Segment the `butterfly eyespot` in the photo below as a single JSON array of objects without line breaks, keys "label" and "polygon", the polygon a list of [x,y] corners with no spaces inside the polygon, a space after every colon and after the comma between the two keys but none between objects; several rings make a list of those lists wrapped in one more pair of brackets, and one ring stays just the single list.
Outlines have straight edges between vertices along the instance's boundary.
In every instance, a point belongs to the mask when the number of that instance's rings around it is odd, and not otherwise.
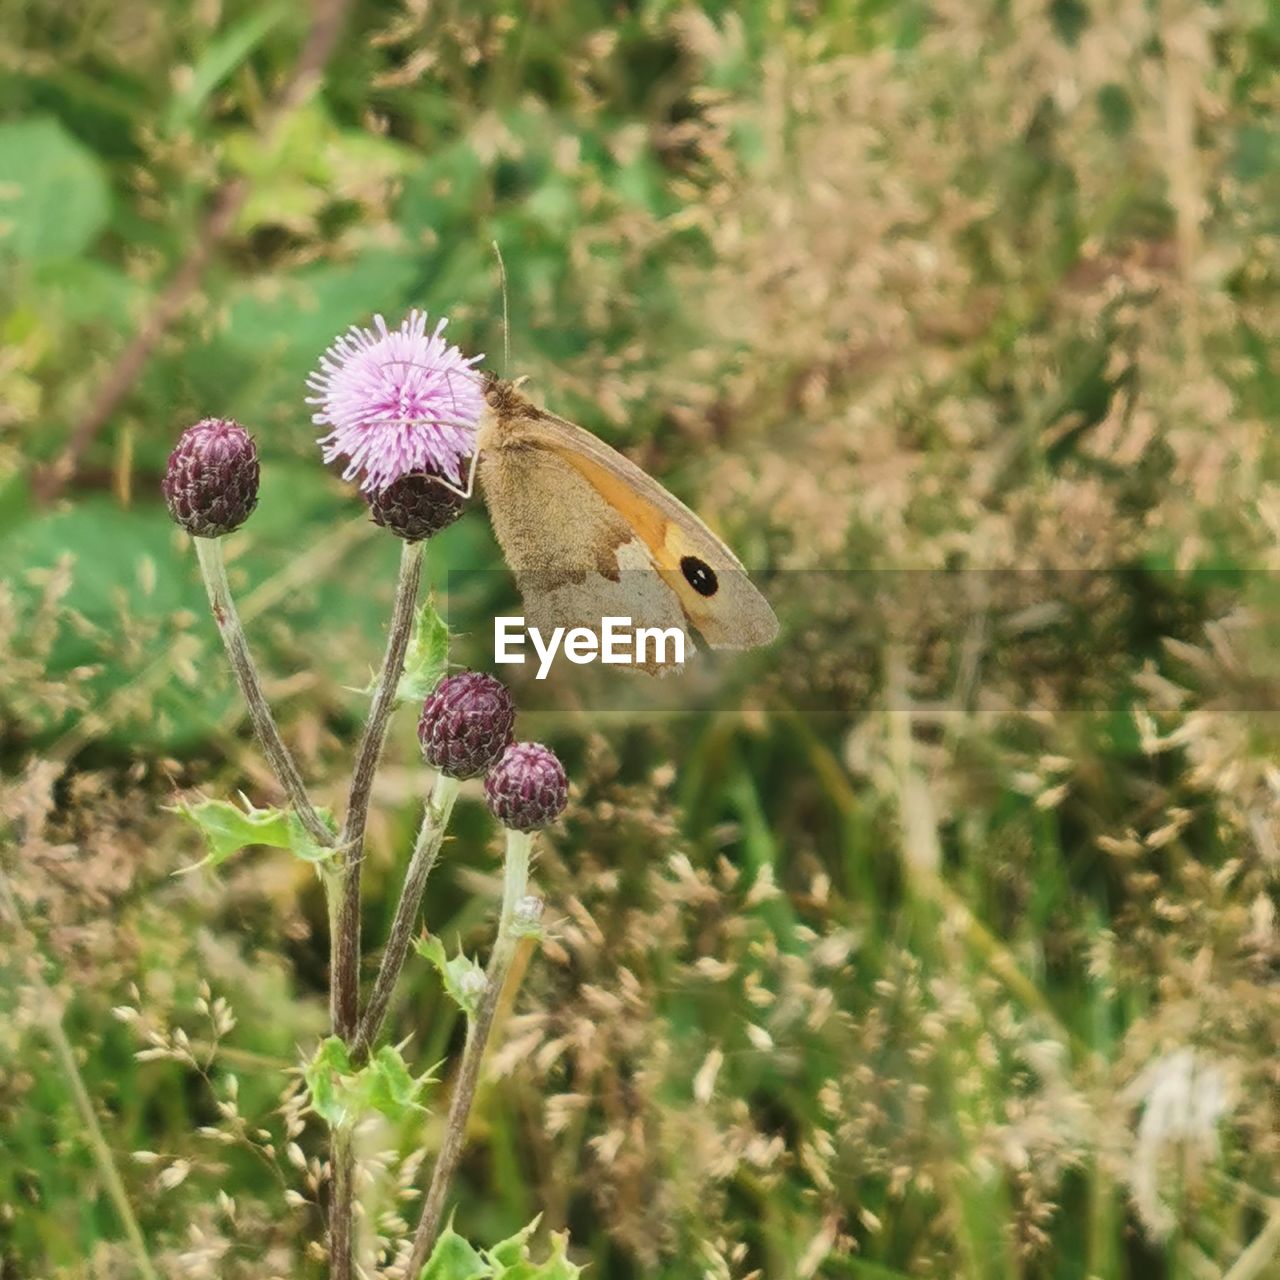
[{"label": "butterfly eyespot", "polygon": [[717,576],[712,568],[702,560],[694,556],[686,556],[681,559],[680,566],[682,572],[691,587],[701,595],[709,597],[715,594],[719,585]]}]

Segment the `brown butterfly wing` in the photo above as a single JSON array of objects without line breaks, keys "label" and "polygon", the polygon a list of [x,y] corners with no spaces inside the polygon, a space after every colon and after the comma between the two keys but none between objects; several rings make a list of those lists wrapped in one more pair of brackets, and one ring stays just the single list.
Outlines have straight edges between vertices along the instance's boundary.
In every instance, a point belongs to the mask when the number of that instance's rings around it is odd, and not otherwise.
[{"label": "brown butterfly wing", "polygon": [[[621,573],[622,597],[639,592],[641,562],[646,559],[679,606],[679,611],[713,647],[746,648],[769,643],[777,634],[777,619],[732,552],[690,510],[627,458],[578,426],[539,409],[505,383],[486,428],[482,429],[480,473],[496,534],[514,571],[541,574],[547,587],[593,572],[611,581],[619,577],[620,553],[626,547],[626,567]],[[651,582],[644,594],[658,600]]]},{"label": "brown butterfly wing", "polygon": [[[499,445],[490,437],[483,441],[479,473],[494,532],[520,588],[526,623],[548,635],[557,627],[583,627],[599,635],[603,617],[630,617],[634,628],[677,629],[684,638],[685,654],[694,651],[679,601],[655,568],[648,548],[584,478],[566,465],[556,452],[512,436]],[[650,645],[647,661],[634,664],[651,673],[664,673],[680,667],[675,661],[656,661],[661,656],[675,658],[674,642],[668,642],[662,652]]]}]

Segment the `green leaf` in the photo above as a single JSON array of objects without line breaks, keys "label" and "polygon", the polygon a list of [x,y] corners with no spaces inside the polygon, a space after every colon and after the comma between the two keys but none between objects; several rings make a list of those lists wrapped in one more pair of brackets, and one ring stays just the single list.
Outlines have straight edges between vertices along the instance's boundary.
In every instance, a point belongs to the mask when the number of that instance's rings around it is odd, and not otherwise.
[{"label": "green leaf", "polygon": [[218,866],[245,847],[257,845],[286,849],[290,848],[289,811],[273,808],[258,809],[246,800],[244,810],[229,802],[217,800],[205,800],[193,805],[185,803],[178,806],[178,812],[200,830],[209,849],[206,857],[187,871],[203,866]]},{"label": "green leaf", "polygon": [[568,1233],[552,1233],[551,1238],[551,1251],[543,1261],[534,1261],[530,1255],[529,1241],[540,1219],[536,1218],[519,1232],[485,1252],[485,1259],[490,1264],[493,1280],[576,1280],[581,1274],[582,1268],[570,1262],[567,1256]]},{"label": "green leaf", "polygon": [[417,1100],[418,1095],[426,1084],[433,1080],[429,1073],[416,1078],[411,1075],[398,1050],[392,1046],[384,1046],[358,1075],[360,1100],[393,1121],[401,1120],[409,1111],[426,1109]]},{"label": "green leaf", "polygon": [[541,1280],[576,1280],[582,1274],[582,1268],[570,1262],[567,1256],[569,1237],[567,1231],[551,1234],[552,1252],[541,1265],[538,1274]]},{"label": "green leaf", "polygon": [[529,1242],[541,1219],[536,1218],[524,1228],[488,1250],[478,1251],[467,1241],[455,1233],[451,1222],[440,1237],[419,1280],[577,1280],[583,1269],[570,1262],[567,1256],[568,1233],[552,1233],[550,1254],[544,1259],[536,1262],[531,1256]]},{"label": "green leaf", "polygon": [[475,961],[460,953],[451,959],[447,957],[443,944],[438,937],[432,936],[424,940],[417,940],[414,944],[416,952],[430,962],[440,975],[448,994],[469,1017],[474,1016],[488,983],[483,968]]},{"label": "green leaf", "polygon": [[332,1128],[355,1120],[374,1109],[393,1121],[399,1121],[410,1111],[420,1111],[424,1109],[417,1099],[424,1086],[434,1081],[429,1072],[415,1078],[409,1072],[398,1050],[385,1045],[370,1062],[357,1071],[353,1070],[347,1047],[339,1037],[332,1036],[324,1040],[304,1072],[312,1108]]},{"label": "green leaf", "polygon": [[[177,811],[199,828],[206,841],[208,852],[205,858],[183,870],[190,871],[205,866],[217,867],[243,848],[258,845],[288,850],[301,859],[314,865],[326,862],[334,856],[335,850],[317,845],[292,810],[270,807],[259,810],[246,800],[244,810],[227,801],[205,800],[193,805],[184,803],[177,807]],[[330,829],[336,831],[332,817],[327,810],[320,810],[320,817]]]},{"label": "green leaf", "polygon": [[436,610],[433,598],[429,598],[418,608],[406,656],[404,670],[397,687],[397,700],[420,703],[435,687],[447,671],[449,650],[449,633],[447,625]]},{"label": "green leaf", "polygon": [[[337,850],[333,847],[322,846],[315,841],[297,815],[292,809],[287,812],[288,847],[294,856],[313,865],[324,865],[336,858]],[[318,809],[318,813],[324,825],[337,837],[338,829],[330,811],[326,809]]]},{"label": "green leaf", "polygon": [[0,124],[0,246],[32,262],[71,257],[85,250],[103,228],[109,214],[110,194],[108,182],[97,159],[53,117],[38,117]]},{"label": "green leaf", "polygon": [[352,1074],[350,1059],[345,1043],[338,1036],[330,1036],[323,1041],[304,1073],[312,1109],[332,1128],[341,1124],[348,1117],[350,1104],[348,1082]]},{"label": "green leaf", "polygon": [[485,1280],[493,1274],[492,1270],[472,1245],[454,1231],[451,1222],[438,1239],[419,1280]]},{"label": "green leaf", "polygon": [[528,1241],[539,1224],[542,1215],[538,1215],[521,1230],[486,1251],[487,1259],[497,1268],[509,1268],[528,1259],[529,1255]]}]

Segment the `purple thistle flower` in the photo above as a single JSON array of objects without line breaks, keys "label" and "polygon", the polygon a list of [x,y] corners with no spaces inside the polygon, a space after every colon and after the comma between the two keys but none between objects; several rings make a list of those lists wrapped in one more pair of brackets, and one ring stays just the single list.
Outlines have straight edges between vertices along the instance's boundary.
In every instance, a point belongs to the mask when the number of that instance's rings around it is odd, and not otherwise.
[{"label": "purple thistle flower", "polygon": [[260,476],[257,452],[253,439],[239,423],[228,419],[207,418],[186,429],[170,455],[161,487],[168,509],[175,522],[195,537],[218,538],[241,526],[257,505]]},{"label": "purple thistle flower", "polygon": [[444,678],[425,699],[418,730],[425,760],[449,776],[464,779],[486,772],[511,741],[516,707],[507,688],[488,673],[465,671]]},{"label": "purple thistle flower", "polygon": [[562,813],[567,803],[568,789],[567,775],[557,756],[542,744],[522,742],[508,745],[485,777],[484,792],[490,810],[506,827],[522,831],[532,831],[550,824]]},{"label": "purple thistle flower", "polygon": [[472,367],[484,357],[467,358],[441,336],[447,322],[443,317],[428,335],[426,312],[414,309],[396,330],[389,330],[382,315],[374,316],[374,330],[353,326],[322,355],[319,368],[308,377],[308,403],[318,407],[312,422],[331,428],[320,440],[325,463],[345,456],[344,480],[361,476],[361,489],[378,493],[406,474],[425,471],[461,485],[464,477],[463,461],[474,453],[476,427],[485,402],[479,376]]}]

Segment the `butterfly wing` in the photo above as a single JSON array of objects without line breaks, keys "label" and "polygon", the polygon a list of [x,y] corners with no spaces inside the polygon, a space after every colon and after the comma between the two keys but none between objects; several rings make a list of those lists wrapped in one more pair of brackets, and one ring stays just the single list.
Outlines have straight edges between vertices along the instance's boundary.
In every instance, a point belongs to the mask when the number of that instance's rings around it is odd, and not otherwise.
[{"label": "butterfly wing", "polygon": [[[746,648],[769,643],[777,634],[777,618],[729,548],[690,510],[627,458],[578,426],[537,409],[512,390],[483,435],[480,472],[496,534],[514,571],[541,574],[547,584],[593,572],[611,581],[621,578],[622,596],[640,593],[646,575],[629,570],[644,568],[655,572],[685,618],[715,648]],[[646,592],[658,598],[651,580]]]},{"label": "butterfly wing", "polygon": [[524,604],[526,623],[548,634],[557,627],[588,629],[599,635],[605,617],[630,618],[632,627],[653,629],[666,635],[661,648],[654,642],[646,648],[646,659],[633,664],[652,673],[678,669],[673,631],[680,633],[686,655],[694,650],[678,598],[656,569],[648,547],[582,476],[566,464],[558,454],[532,442],[508,439],[501,447],[483,439],[479,474],[495,534],[517,581]]}]

